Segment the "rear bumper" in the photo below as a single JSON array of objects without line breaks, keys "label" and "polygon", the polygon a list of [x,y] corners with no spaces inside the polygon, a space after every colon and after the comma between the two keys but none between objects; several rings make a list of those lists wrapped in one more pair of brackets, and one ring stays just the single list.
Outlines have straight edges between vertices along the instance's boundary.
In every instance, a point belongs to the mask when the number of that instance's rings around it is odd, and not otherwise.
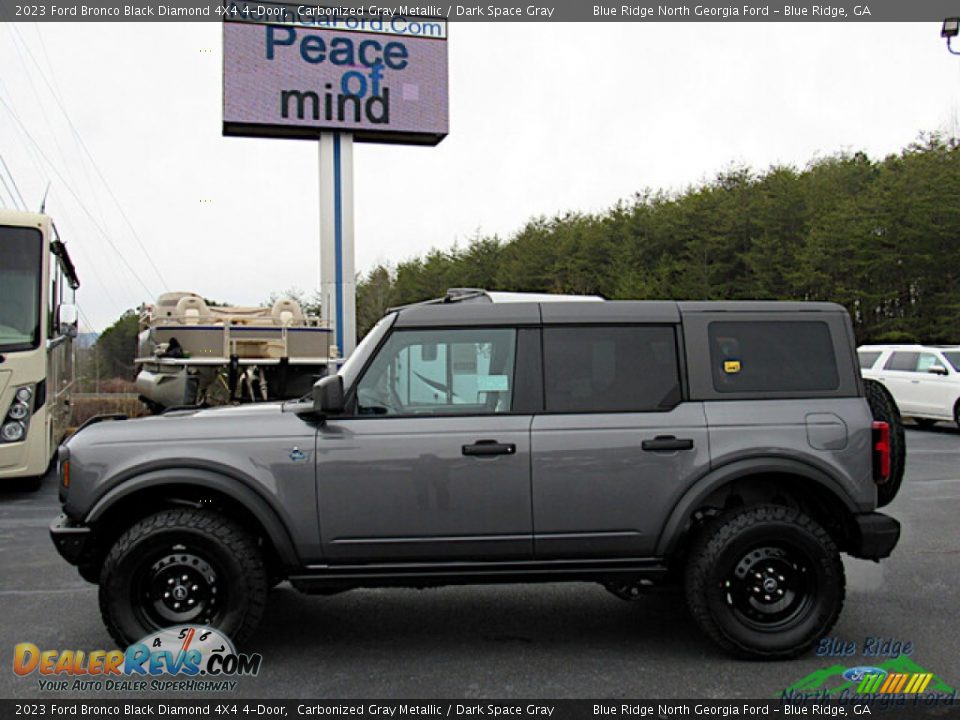
[{"label": "rear bumper", "polygon": [[854,557],[873,560],[878,560],[889,557],[899,540],[900,536],[900,523],[893,518],[881,513],[872,512],[854,515],[856,527],[848,553]]},{"label": "rear bumper", "polygon": [[92,552],[93,546],[92,532],[90,528],[79,524],[70,519],[64,514],[60,514],[53,522],[50,527],[51,538],[59,554],[72,565],[80,565],[87,556]]}]

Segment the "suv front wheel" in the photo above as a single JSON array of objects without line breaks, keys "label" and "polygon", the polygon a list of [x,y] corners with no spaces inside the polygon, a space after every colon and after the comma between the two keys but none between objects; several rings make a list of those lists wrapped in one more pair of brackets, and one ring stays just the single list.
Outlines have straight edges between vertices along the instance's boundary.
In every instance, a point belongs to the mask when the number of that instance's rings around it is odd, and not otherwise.
[{"label": "suv front wheel", "polygon": [[254,538],[233,521],[216,513],[189,509],[175,509],[160,512],[139,521],[120,536],[105,559],[101,572],[99,598],[103,619],[112,637],[124,647],[163,627],[186,624],[207,625],[218,629],[238,644],[242,643],[258,624],[265,608],[268,584],[263,558]]},{"label": "suv front wheel", "polygon": [[694,541],[687,561],[685,584],[688,606],[701,629],[723,648],[743,657],[759,659],[779,659],[795,657],[808,650],[832,628],[840,613],[845,595],[845,576],[838,550],[828,533],[815,521],[796,509],[773,504],[741,508],[722,515],[704,528]]}]

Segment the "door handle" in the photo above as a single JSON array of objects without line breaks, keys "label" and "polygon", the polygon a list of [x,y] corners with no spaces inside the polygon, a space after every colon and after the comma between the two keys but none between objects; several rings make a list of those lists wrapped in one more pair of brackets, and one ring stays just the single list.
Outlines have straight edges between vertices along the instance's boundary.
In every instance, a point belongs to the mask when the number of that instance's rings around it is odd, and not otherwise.
[{"label": "door handle", "polygon": [[471,445],[462,445],[462,454],[465,456],[483,456],[506,455],[512,455],[516,453],[516,445],[512,443],[501,443],[495,440],[480,440]]},{"label": "door handle", "polygon": [[664,452],[685,450],[689,450],[694,447],[694,443],[692,439],[678,438],[674,436],[656,436],[654,439],[644,440],[641,446],[643,451],[656,452]]}]

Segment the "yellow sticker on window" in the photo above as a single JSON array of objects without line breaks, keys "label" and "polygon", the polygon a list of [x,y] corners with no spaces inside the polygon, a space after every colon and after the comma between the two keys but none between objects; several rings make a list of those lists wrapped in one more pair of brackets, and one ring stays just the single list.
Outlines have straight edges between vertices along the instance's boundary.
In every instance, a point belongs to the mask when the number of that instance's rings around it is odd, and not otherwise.
[{"label": "yellow sticker on window", "polygon": [[735,374],[740,372],[741,368],[741,362],[738,360],[726,360],[724,362],[723,369],[725,373],[731,374]]}]

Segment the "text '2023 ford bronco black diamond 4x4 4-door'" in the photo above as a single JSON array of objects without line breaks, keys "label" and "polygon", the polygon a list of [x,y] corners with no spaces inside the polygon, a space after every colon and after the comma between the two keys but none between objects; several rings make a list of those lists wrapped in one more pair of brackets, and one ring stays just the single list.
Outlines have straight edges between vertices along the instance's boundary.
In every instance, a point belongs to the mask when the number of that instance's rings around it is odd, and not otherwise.
[{"label": "text '2023 ford bronco black diamond 4x4 4-door'", "polygon": [[896,407],[882,387],[861,380],[850,319],[843,308],[832,304],[753,302],[492,302],[493,294],[479,293],[392,311],[370,332],[337,374],[318,381],[311,401],[172,411],[154,418],[94,423],[77,432],[59,452],[62,514],[50,529],[56,546],[87,580],[99,584],[102,617],[117,643],[129,643],[160,627],[188,623],[212,624],[241,643],[254,630],[264,611],[270,585],[287,578],[300,591],[324,594],[361,587],[540,581],[597,581],[627,600],[652,583],[682,585],[694,620],[715,642],[740,656],[787,658],[805,651],[834,625],[844,601],[845,583],[840,553],[877,560],[889,555],[899,539],[899,523],[874,510],[894,499],[903,473],[903,433]]}]

